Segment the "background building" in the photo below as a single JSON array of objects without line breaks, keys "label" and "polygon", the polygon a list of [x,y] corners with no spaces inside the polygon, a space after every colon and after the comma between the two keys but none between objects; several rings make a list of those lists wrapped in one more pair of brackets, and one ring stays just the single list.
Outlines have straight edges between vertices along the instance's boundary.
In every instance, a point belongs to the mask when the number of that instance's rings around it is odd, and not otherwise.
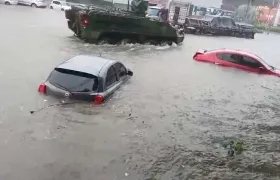
[{"label": "background building", "polygon": [[[248,0],[222,0],[222,3],[221,8],[227,10],[235,10],[238,6],[246,4],[248,4]],[[278,0],[256,0],[251,4],[254,6],[263,6],[276,7],[278,2]]]}]

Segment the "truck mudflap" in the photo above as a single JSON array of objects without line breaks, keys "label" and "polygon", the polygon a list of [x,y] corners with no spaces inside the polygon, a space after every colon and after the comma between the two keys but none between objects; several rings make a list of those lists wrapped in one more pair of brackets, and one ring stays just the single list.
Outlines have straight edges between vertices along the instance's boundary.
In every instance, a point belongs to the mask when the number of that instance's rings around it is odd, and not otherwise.
[{"label": "truck mudflap", "polygon": [[69,20],[68,22],[67,20],[68,28],[73,31],[74,27],[74,23],[73,22]]}]

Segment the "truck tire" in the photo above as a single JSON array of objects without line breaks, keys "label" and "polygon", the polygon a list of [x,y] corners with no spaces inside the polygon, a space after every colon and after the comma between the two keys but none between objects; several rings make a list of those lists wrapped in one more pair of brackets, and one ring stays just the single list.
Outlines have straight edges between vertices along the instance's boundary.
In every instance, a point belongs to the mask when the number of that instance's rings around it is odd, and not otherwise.
[{"label": "truck tire", "polygon": [[31,6],[33,8],[37,8],[37,5],[34,3],[32,3]]},{"label": "truck tire", "polygon": [[251,39],[254,39],[254,35],[256,34],[252,33],[251,35]]},{"label": "truck tire", "polygon": [[97,45],[111,44],[110,43],[111,40],[109,38],[105,37],[102,37],[98,40]]}]

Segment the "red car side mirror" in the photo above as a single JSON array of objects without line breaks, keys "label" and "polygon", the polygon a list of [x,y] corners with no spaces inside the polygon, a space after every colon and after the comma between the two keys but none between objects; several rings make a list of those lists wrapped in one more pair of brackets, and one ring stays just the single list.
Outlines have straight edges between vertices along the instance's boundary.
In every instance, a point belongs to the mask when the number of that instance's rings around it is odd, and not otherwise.
[{"label": "red car side mirror", "polygon": [[264,67],[260,67],[258,68],[261,74],[263,72],[266,70]]}]

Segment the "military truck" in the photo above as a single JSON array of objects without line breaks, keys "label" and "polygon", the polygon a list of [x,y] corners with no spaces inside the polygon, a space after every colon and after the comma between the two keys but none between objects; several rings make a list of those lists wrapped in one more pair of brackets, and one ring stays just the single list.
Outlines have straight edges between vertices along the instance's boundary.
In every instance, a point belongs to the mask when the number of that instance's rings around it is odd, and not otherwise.
[{"label": "military truck", "polygon": [[173,42],[177,44],[181,43],[184,39],[184,34],[183,29],[177,29],[168,23],[146,16],[146,12],[148,8],[148,2],[141,0],[133,0],[131,3],[131,10],[115,9],[111,7],[105,7],[90,5],[72,5],[71,10],[65,10],[65,16],[68,21],[68,28],[74,32],[79,38],[91,43],[102,44],[106,43],[113,44],[124,42],[135,43],[167,44],[171,45]]},{"label": "military truck", "polygon": [[256,32],[256,31],[253,26],[248,24],[235,22],[232,18],[225,16],[217,16],[207,15],[205,16],[191,16],[186,18],[185,25],[185,33],[196,34],[207,34],[216,35],[231,36],[248,38],[253,39]]}]

